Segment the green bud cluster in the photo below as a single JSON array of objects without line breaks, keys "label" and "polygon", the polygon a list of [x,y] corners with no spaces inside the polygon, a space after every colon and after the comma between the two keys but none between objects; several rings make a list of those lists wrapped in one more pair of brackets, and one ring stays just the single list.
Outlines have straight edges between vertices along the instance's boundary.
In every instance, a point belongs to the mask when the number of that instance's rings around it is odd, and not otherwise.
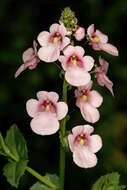
[{"label": "green bud cluster", "polygon": [[70,32],[71,35],[73,31],[74,32],[75,32],[77,27],[77,21],[78,21],[76,17],[75,18],[75,13],[68,7],[66,7],[61,14],[61,16],[59,22],[61,25],[63,23],[65,26],[68,32]]}]

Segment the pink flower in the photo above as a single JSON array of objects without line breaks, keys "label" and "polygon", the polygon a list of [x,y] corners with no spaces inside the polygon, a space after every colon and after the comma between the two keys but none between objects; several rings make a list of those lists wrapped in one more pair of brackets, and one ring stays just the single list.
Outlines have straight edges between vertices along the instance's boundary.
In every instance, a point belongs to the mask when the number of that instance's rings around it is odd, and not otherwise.
[{"label": "pink flower", "polygon": [[82,47],[78,46],[69,46],[63,51],[64,55],[65,56],[61,56],[60,55],[59,60],[61,63],[64,70],[66,71],[65,76],[66,79],[68,83],[69,83],[73,86],[78,86],[85,85],[90,82],[91,77],[89,73],[87,72],[91,70],[94,64],[94,59],[90,56],[84,56],[85,51],[84,50]]},{"label": "pink flower", "polygon": [[77,27],[76,32],[75,31],[74,35],[76,39],[76,40],[81,41],[85,36],[85,29],[82,27]]},{"label": "pink flower", "polygon": [[24,64],[22,64],[16,72],[15,74],[15,78],[23,71],[28,68],[31,70],[35,68],[36,68],[37,65],[39,61],[37,51],[37,44],[35,40],[33,42],[33,48],[29,48],[24,52],[22,57]]},{"label": "pink flower", "polygon": [[102,103],[103,99],[101,95],[96,91],[94,90],[90,91],[93,82],[91,80],[88,85],[82,86],[77,88],[79,89],[75,90],[75,95],[77,98],[76,102],[76,106],[80,108],[81,113],[84,119],[89,122],[94,123],[98,121],[100,116],[99,111],[97,109]]},{"label": "pink flower", "polygon": [[61,25],[57,24],[52,24],[50,28],[50,32],[44,31],[39,34],[38,39],[39,42],[42,47],[39,49],[38,53],[39,57],[42,61],[49,62],[53,62],[57,60],[59,57],[61,49],[62,50],[70,43],[70,39],[67,37],[64,36],[67,35],[67,31],[64,25],[62,23]]},{"label": "pink flower", "polygon": [[100,136],[98,135],[89,135],[93,132],[94,128],[92,126],[88,125],[80,125],[82,126],[77,126],[72,129],[72,134],[69,135],[68,138],[70,148],[73,153],[73,160],[79,167],[84,168],[89,168],[94,167],[97,163],[97,158],[95,154],[97,152],[101,149],[102,145],[102,141]]},{"label": "pink flower", "polygon": [[100,66],[96,68],[97,72],[95,76],[97,77],[97,81],[100,86],[106,86],[112,94],[114,97],[113,88],[112,90],[113,85],[112,81],[110,81],[108,77],[106,75],[108,70],[109,64],[109,63],[105,61],[105,60],[100,57],[99,56],[99,60]]},{"label": "pink flower", "polygon": [[118,51],[116,47],[106,42],[108,42],[108,36],[102,33],[102,32],[98,30],[97,29],[95,33],[94,30],[94,24],[93,24],[89,26],[87,30],[87,33],[90,39],[91,45],[92,43],[92,48],[95,50],[102,50],[114,56],[118,56]]},{"label": "pink flower", "polygon": [[37,96],[38,100],[34,99],[31,99],[27,101],[26,106],[27,111],[29,115],[29,116],[33,118],[30,124],[33,131],[38,134],[43,135],[50,135],[56,133],[56,132],[59,128],[59,124],[58,120],[59,120],[63,119],[66,115],[68,111],[68,107],[66,103],[62,102],[58,102],[59,96],[58,94],[54,92],[40,91],[37,94]]}]

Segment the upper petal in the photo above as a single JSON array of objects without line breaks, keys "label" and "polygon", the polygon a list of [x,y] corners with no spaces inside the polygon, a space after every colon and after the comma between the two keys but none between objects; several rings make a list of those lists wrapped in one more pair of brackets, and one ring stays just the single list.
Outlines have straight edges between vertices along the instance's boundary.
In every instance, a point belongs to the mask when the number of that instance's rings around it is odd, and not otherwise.
[{"label": "upper petal", "polygon": [[78,87],[79,92],[80,91],[84,89],[88,90],[88,91],[92,88],[93,82],[91,79],[90,82],[88,84]]},{"label": "upper petal", "polygon": [[46,91],[38,91],[40,92],[36,92],[38,93],[36,94],[39,101],[40,102],[44,100],[45,98],[46,100],[48,96],[48,92]]},{"label": "upper petal", "polygon": [[34,117],[37,115],[38,115],[38,108],[39,102],[35,99],[31,99],[27,101],[26,106],[27,114],[28,112],[29,116]]},{"label": "upper petal", "polygon": [[94,65],[94,59],[90,56],[84,56],[83,59],[84,63],[84,67],[86,71],[90,71]]},{"label": "upper petal", "polygon": [[84,130],[84,126],[82,125],[78,126],[77,126],[72,129],[72,132],[74,136],[76,136],[80,134],[81,132],[82,134]]},{"label": "upper petal", "polygon": [[89,135],[94,131],[94,128],[90,125],[84,125],[83,128],[84,126],[83,132]]},{"label": "upper petal", "polygon": [[49,43],[49,39],[50,35],[49,32],[45,31],[41,32],[38,36],[37,39],[41,46],[47,46]]},{"label": "upper petal", "polygon": [[102,104],[103,100],[103,98],[97,91],[93,90],[89,92],[89,96],[88,100],[90,104],[94,107],[98,107]]},{"label": "upper petal", "polygon": [[58,102],[57,105],[57,119],[59,120],[63,119],[66,115],[68,111],[68,107],[66,103],[64,102]]},{"label": "upper petal", "polygon": [[48,99],[54,102],[57,102],[59,98],[59,95],[55,92],[39,91],[37,94],[37,98],[38,98],[40,102],[44,100],[44,99]]},{"label": "upper petal", "polygon": [[94,167],[97,163],[97,158],[95,154],[91,152],[86,148],[84,147],[85,148],[80,148],[75,150],[73,153],[73,159],[74,161],[79,167],[84,168],[89,168]]},{"label": "upper petal", "polygon": [[107,43],[108,39],[108,38],[109,37],[101,32],[102,31],[96,30],[95,34],[96,34],[101,42],[102,43]]},{"label": "upper petal", "polygon": [[67,57],[73,54],[75,49],[74,46],[68,45],[70,46],[67,46],[63,52],[66,57],[67,55]]},{"label": "upper petal", "polygon": [[74,47],[75,49],[75,54],[79,56],[79,57],[83,57],[84,53],[85,55],[85,50],[80,46],[76,46]]},{"label": "upper petal", "polygon": [[59,95],[55,92],[48,92],[48,98],[54,102],[56,103],[58,101],[59,97]]},{"label": "upper petal", "polygon": [[102,140],[100,136],[98,135],[93,135],[89,137],[89,150],[94,153],[98,152],[101,148],[102,146]]},{"label": "upper petal", "polygon": [[105,44],[101,43],[100,42],[99,46],[102,50],[114,56],[118,56],[118,49],[114,46],[112,44],[106,43]]},{"label": "upper petal", "polygon": [[87,102],[85,103],[80,104],[80,107],[81,113],[84,119],[89,122],[94,123],[98,121],[100,117],[99,111],[88,103]]},{"label": "upper petal", "polygon": [[59,25],[59,29],[60,35],[61,33],[64,37],[67,33],[67,32],[66,28],[63,23]]},{"label": "upper petal", "polygon": [[58,32],[59,30],[60,25],[56,23],[54,25],[53,23],[50,27],[49,31],[52,33]]},{"label": "upper petal", "polygon": [[38,55],[41,60],[47,62],[53,62],[57,60],[59,58],[60,52],[59,48],[55,48],[57,47],[53,45],[48,45],[50,46],[45,46],[40,48],[38,52]]},{"label": "upper petal", "polygon": [[87,84],[87,82],[88,84],[91,78],[90,74],[87,72],[86,72],[83,70],[77,68],[71,67],[70,70],[69,68],[65,74],[65,77],[68,83],[72,85],[73,86],[82,86]]},{"label": "upper petal", "polygon": [[33,118],[30,124],[33,131],[38,134],[43,135],[49,135],[53,134],[57,132],[59,128],[59,123],[57,119],[52,114],[43,112],[37,116]]}]

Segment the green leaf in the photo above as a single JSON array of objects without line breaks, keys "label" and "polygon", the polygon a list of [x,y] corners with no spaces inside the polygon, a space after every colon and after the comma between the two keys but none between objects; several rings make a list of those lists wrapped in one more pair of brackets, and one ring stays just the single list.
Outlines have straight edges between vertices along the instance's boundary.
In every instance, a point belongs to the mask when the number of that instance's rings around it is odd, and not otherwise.
[{"label": "green leaf", "polygon": [[52,190],[52,189],[45,185],[39,182],[35,183],[30,189],[31,190]]},{"label": "green leaf", "polygon": [[[45,177],[51,182],[58,187],[59,187],[59,178],[56,174],[52,174],[46,173]],[[41,183],[42,182],[38,182],[34,184],[30,189],[31,190],[52,190],[52,188],[48,187],[48,186]]]},{"label": "green leaf", "polygon": [[1,133],[0,134],[0,154],[6,156],[6,154],[3,147],[4,141],[4,140]]},{"label": "green leaf", "polygon": [[106,175],[99,178],[92,187],[92,190],[121,190],[125,189],[125,186],[119,186],[119,180],[120,176],[117,172],[113,172],[115,173],[107,174]]},{"label": "green leaf", "polygon": [[27,164],[28,161],[26,160],[21,160],[18,162],[10,162],[5,165],[3,169],[3,174],[7,179],[7,180],[12,186],[17,187],[18,187],[19,181],[20,179],[23,175],[25,171]]},{"label": "green leaf", "polygon": [[28,153],[26,145],[26,142],[23,136],[20,131],[16,125],[12,125],[8,131],[7,132],[6,139],[5,137],[5,142],[8,148],[13,155],[18,159],[28,160]]},{"label": "green leaf", "polygon": [[56,174],[52,174],[46,173],[45,177],[54,184],[58,187],[59,185],[59,178]]}]

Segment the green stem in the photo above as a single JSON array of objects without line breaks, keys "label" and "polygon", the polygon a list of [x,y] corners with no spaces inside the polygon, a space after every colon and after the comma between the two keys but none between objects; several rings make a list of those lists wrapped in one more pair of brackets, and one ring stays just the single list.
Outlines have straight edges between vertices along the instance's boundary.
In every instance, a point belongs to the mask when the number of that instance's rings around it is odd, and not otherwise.
[{"label": "green stem", "polygon": [[[62,143],[60,143],[60,190],[64,190],[64,186],[65,170],[65,151],[62,145]],[[61,122],[60,131],[60,135],[62,139],[65,135],[66,133],[66,116]],[[66,102],[67,102],[67,84],[64,78],[63,85],[63,101]]]},{"label": "green stem", "polygon": [[30,167],[26,167],[26,170],[40,181],[47,185],[53,189],[55,190],[58,188],[46,178],[41,175],[37,172],[31,168]]}]

